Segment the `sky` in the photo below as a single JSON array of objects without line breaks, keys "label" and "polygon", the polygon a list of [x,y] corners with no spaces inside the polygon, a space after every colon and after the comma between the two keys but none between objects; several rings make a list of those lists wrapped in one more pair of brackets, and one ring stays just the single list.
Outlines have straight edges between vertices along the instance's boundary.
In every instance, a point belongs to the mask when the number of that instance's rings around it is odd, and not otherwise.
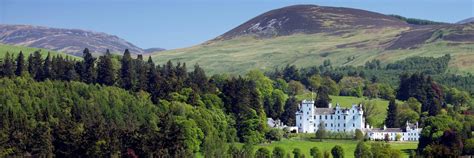
[{"label": "sky", "polygon": [[407,17],[453,23],[474,16],[474,0],[231,0],[99,0],[0,0],[0,24],[23,24],[36,25],[60,28],[71,28],[88,30],[116,35],[142,48],[148,48],[157,47],[171,49],[187,47],[201,43],[218,36],[256,16],[270,10],[297,4],[312,4],[324,6],[347,7],[367,10],[387,14],[395,14]]}]

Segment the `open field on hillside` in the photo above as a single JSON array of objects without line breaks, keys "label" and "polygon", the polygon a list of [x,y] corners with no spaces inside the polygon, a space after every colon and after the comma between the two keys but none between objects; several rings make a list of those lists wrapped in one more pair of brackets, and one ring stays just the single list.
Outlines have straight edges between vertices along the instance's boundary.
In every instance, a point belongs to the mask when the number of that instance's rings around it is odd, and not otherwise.
[{"label": "open field on hillside", "polygon": [[0,44],[0,58],[4,58],[6,53],[8,52],[11,54],[18,54],[21,50],[25,56],[25,59],[31,54],[38,50],[40,50],[41,53],[43,57],[46,57],[48,52],[50,52],[51,55],[56,56],[56,55],[67,56],[70,58],[79,60],[80,59],[82,58],[78,57],[63,53],[46,49],[37,48],[18,46],[8,45]]},{"label": "open field on hillside", "polygon": [[332,61],[333,66],[338,66],[351,65],[358,66],[363,65],[368,61],[375,59],[379,59],[383,62],[391,62],[413,56],[429,56],[438,57],[447,54],[451,54],[453,59],[450,63],[450,71],[458,73],[474,72],[474,62],[469,62],[474,60],[474,43],[450,42],[440,40],[422,44],[419,48],[413,49],[408,49],[386,50],[382,47],[391,41],[404,30],[402,29],[383,29],[385,30],[367,31],[356,31],[335,36],[322,33],[316,34],[298,34],[261,40],[250,37],[239,37],[231,40],[215,41],[187,48],[163,51],[152,55],[154,62],[163,63],[169,60],[176,62],[185,62],[189,65],[194,65],[196,62],[211,74],[220,73],[235,73],[242,74],[251,69],[273,70],[276,67],[283,67],[287,64],[293,64],[300,67],[305,67],[319,65],[324,61],[328,59]]}]

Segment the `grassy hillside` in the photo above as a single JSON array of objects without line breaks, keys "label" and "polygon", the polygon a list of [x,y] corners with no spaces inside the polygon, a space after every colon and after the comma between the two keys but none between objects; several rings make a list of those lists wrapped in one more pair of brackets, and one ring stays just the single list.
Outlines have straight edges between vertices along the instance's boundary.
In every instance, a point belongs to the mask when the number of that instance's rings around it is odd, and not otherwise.
[{"label": "grassy hillside", "polygon": [[383,62],[391,62],[413,56],[429,56],[438,57],[449,53],[453,58],[450,64],[450,70],[457,73],[474,72],[474,43],[439,40],[435,38],[415,49],[404,49],[386,50],[385,47],[407,29],[394,29],[389,28],[380,30],[355,30],[348,33],[342,33],[338,35],[331,35],[322,33],[314,34],[299,34],[266,39],[257,39],[250,37],[240,37],[229,40],[215,41],[187,48],[163,51],[152,55],[155,62],[163,63],[169,60],[176,61],[185,62],[190,65],[197,63],[210,73],[235,73],[242,74],[251,69],[271,70],[275,67],[282,67],[288,64],[292,64],[303,67],[319,65],[325,60],[330,59],[335,66],[352,65],[362,65],[373,59],[379,59]]},{"label": "grassy hillside", "polygon": [[79,60],[82,58],[59,52],[46,49],[37,48],[18,46],[8,45],[0,44],[0,58],[4,58],[5,54],[8,52],[11,54],[18,54],[21,50],[25,56],[26,57],[30,56],[28,55],[34,53],[34,51],[40,50],[41,53],[43,57],[46,57],[48,52],[50,52],[52,56],[60,55],[65,57],[66,56],[70,58]]}]

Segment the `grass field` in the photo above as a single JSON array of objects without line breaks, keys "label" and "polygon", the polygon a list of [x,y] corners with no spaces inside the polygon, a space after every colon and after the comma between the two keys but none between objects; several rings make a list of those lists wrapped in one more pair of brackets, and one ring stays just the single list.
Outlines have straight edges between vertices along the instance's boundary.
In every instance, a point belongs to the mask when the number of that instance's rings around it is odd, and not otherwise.
[{"label": "grass field", "polygon": [[[340,106],[348,108],[352,107],[353,104],[359,104],[363,102],[373,102],[375,105],[375,112],[374,120],[376,121],[376,125],[373,126],[376,127],[381,127],[386,117],[386,113],[388,106],[388,102],[387,100],[379,99],[375,99],[361,98],[349,96],[330,96],[332,104],[334,107],[337,103],[341,105]],[[310,93],[307,93],[297,96],[298,101],[299,100],[309,99],[312,98]]]},{"label": "grass field", "polygon": [[[450,71],[458,73],[474,72],[474,62],[469,62],[474,60],[473,50],[474,43],[456,43],[444,41],[435,41],[430,43],[426,43],[415,49],[384,50],[383,46],[398,36],[405,29],[386,29],[384,30],[372,30],[366,31],[358,30],[346,34],[335,36],[322,33],[309,35],[299,34],[268,39],[263,40],[250,37],[241,37],[229,40],[220,41],[216,41],[186,48],[164,51],[152,54],[153,60],[158,63],[164,63],[169,60],[176,62],[185,62],[189,65],[199,64],[209,73],[213,74],[218,73],[232,73],[243,74],[249,70],[253,69],[272,70],[276,67],[283,67],[287,64],[291,64],[300,67],[305,67],[319,65],[325,60],[329,59],[334,66],[340,66],[349,65],[358,66],[363,65],[368,61],[375,59],[379,59],[383,62],[391,62],[414,56],[430,56],[437,57],[447,54],[451,54],[453,58],[450,63]],[[349,57],[354,57],[354,60],[348,60]]]},{"label": "grass field", "polygon": [[[306,157],[310,157],[310,148],[314,147],[318,147],[322,151],[329,151],[336,145],[340,145],[344,149],[344,153],[346,158],[354,157],[353,154],[355,150],[356,146],[358,142],[354,140],[323,140],[323,142],[309,138],[311,136],[307,136],[307,138],[301,138],[301,137],[286,139],[268,144],[262,144],[255,148],[263,147],[268,148],[271,152],[274,147],[278,146],[284,148],[287,153],[289,152],[291,153],[294,148],[300,148],[303,153]],[[409,151],[417,148],[417,142],[390,142],[391,147],[401,151],[403,157],[408,157]]]},{"label": "grass field", "polygon": [[66,56],[73,59],[79,60],[82,58],[59,52],[46,49],[37,48],[18,46],[8,45],[0,44],[0,59],[5,57],[5,55],[8,51],[9,54],[15,54],[15,55],[19,54],[20,51],[22,51],[26,59],[30,54],[31,54],[38,50],[40,50],[41,53],[43,57],[46,57],[48,52],[53,56],[60,55],[64,57]]}]

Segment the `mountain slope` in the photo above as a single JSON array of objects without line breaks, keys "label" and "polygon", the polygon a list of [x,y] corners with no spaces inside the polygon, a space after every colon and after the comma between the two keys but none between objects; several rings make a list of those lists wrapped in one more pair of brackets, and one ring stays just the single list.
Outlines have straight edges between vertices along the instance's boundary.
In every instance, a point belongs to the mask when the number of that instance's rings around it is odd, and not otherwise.
[{"label": "mountain slope", "polygon": [[28,56],[36,51],[40,51],[41,55],[44,57],[46,57],[48,53],[48,52],[53,56],[58,56],[58,55],[63,57],[77,60],[81,60],[82,58],[68,54],[51,50],[46,49],[34,48],[30,47],[18,46],[10,45],[0,44],[0,60],[2,60],[7,52],[11,55],[13,55],[16,57],[17,53],[18,55],[21,50],[25,57],[29,57]]},{"label": "mountain slope", "polygon": [[[243,73],[250,69],[258,69],[269,70],[291,64],[303,67],[318,65],[329,58],[335,66],[352,65],[357,66],[374,59],[378,59],[384,62],[391,62],[413,56],[432,56],[437,57],[446,54],[452,54],[453,58],[450,71],[462,72],[474,72],[474,24],[455,25],[451,24],[429,25],[410,25],[396,18],[376,13],[351,9],[305,5],[303,6],[293,6],[277,9],[278,15],[274,10],[263,14],[208,42],[187,48],[163,51],[152,55],[154,61],[163,62],[170,60],[184,62],[191,64],[197,63],[203,67],[211,73]],[[289,23],[282,23],[281,27],[265,27],[252,32],[255,22],[267,26],[272,19],[283,19],[290,15],[297,15],[301,17],[318,17],[315,23],[330,24],[331,27],[317,27],[317,24],[310,25],[307,20],[298,21],[304,24]],[[319,12],[302,12],[301,10],[312,10],[318,8]],[[362,15],[372,18],[353,18]],[[330,15],[331,18],[322,18],[324,15]],[[302,29],[298,26],[308,26]],[[293,26],[299,27],[290,27],[286,24]]]},{"label": "mountain slope", "polygon": [[472,18],[469,18],[462,20],[456,23],[459,24],[464,24],[474,22],[474,17],[470,17]]},{"label": "mountain slope", "polygon": [[0,24],[0,43],[14,45],[42,48],[58,51],[80,56],[84,48],[89,48],[90,52],[105,53],[106,49],[108,49],[112,52],[117,53],[122,53],[125,49],[129,49],[131,53],[140,54],[145,52],[140,48],[116,36],[103,33],[87,31],[76,29],[64,29],[25,25],[6,25]]},{"label": "mountain slope", "polygon": [[324,7],[313,5],[295,5],[269,11],[254,18],[216,38],[219,39],[229,39],[245,35],[253,35],[259,37],[267,37],[283,36],[298,33],[304,33],[306,34],[336,32],[346,30],[358,29],[381,28],[389,27],[398,28],[407,27],[408,24],[394,17],[388,16],[382,14],[356,9],[332,7]]}]

